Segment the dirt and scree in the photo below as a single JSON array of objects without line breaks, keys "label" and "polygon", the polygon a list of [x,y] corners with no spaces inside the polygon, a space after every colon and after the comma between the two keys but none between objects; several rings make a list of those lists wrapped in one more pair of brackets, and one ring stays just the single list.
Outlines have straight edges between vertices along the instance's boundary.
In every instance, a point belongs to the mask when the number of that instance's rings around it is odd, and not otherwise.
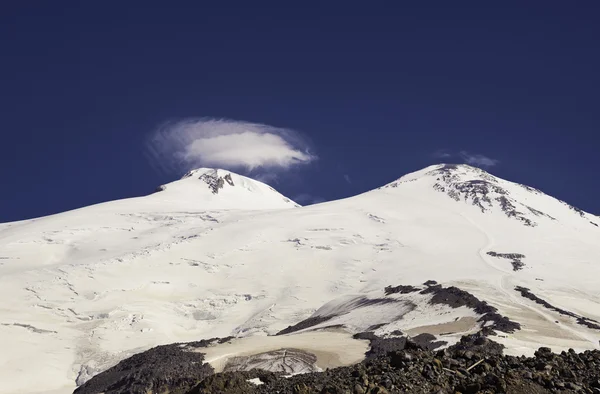
[{"label": "dirt and scree", "polygon": [[[459,343],[443,350],[435,351],[427,350],[411,341],[406,341],[404,348],[371,358],[353,366],[336,368],[323,372],[298,375],[286,378],[274,373],[256,370],[245,372],[222,373],[210,376],[190,390],[188,394],[213,393],[281,393],[304,394],[320,393],[339,394],[383,394],[387,393],[442,394],[506,393],[512,394],[571,393],[600,393],[600,350],[577,353],[571,350],[556,355],[547,348],[540,348],[533,357],[502,356],[502,345],[498,344],[481,334],[463,337]],[[258,385],[247,381],[257,378],[263,383]]]},{"label": "dirt and scree", "polygon": [[[459,343],[442,350],[428,350],[411,340],[405,340],[393,351],[373,356],[358,364],[318,372],[285,377],[281,374],[258,370],[214,374],[198,365],[197,375],[175,368],[162,369],[156,374],[145,368],[146,373],[125,373],[126,378],[107,386],[93,384],[94,378],[75,393],[190,394],[212,393],[249,394],[278,393],[305,394],[383,394],[387,393],[442,394],[504,393],[511,394],[573,393],[600,393],[600,351],[596,350],[580,353],[570,350],[559,354],[553,353],[547,348],[540,348],[533,357],[519,357],[502,355],[503,346],[479,333],[463,337]],[[137,368],[143,368],[147,360],[139,358]],[[259,380],[261,384],[250,383],[250,379]],[[131,360],[127,366],[135,368],[135,363]]]}]

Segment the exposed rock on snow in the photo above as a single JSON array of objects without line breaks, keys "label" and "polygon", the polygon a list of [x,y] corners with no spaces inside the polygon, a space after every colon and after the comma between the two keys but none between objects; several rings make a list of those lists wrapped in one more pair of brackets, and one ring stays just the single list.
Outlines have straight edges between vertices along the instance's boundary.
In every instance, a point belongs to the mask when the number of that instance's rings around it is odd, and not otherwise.
[{"label": "exposed rock on snow", "polygon": [[231,338],[225,338],[220,340],[214,339],[188,343],[158,346],[142,353],[137,354],[120,362],[115,366],[100,374],[95,376],[75,390],[74,394],[96,394],[100,393],[123,394],[129,393],[133,394],[160,393],[172,392],[188,388],[205,377],[213,374],[214,370],[210,365],[205,363],[203,354],[194,351],[205,347],[214,342],[225,342]]},{"label": "exposed rock on snow", "polygon": [[231,174],[226,174],[222,176],[219,176],[218,171],[214,170],[213,172],[207,172],[200,175],[198,179],[202,180],[206,183],[213,194],[218,194],[220,188],[221,190],[226,183],[231,186],[235,186],[232,178]]},{"label": "exposed rock on snow", "polygon": [[528,288],[518,286],[514,289],[517,291],[525,298],[529,299],[543,306],[548,309],[558,312],[559,314],[572,317],[576,319],[578,324],[585,326],[592,329],[600,330],[600,322],[596,321],[596,320],[581,316],[572,312],[556,307],[532,293]]},{"label": "exposed rock on snow", "polygon": [[[408,285],[400,285],[392,287],[388,285],[385,289],[385,294],[387,295],[399,293],[400,294],[407,294],[416,292],[420,292],[422,289],[414,286]],[[433,281],[428,281],[424,284],[428,285],[434,285],[438,283],[434,281]]]},{"label": "exposed rock on snow", "polygon": [[[404,322],[403,318],[416,309],[417,305],[443,306],[441,310],[430,311],[431,314],[440,314],[438,325],[446,324],[447,330],[446,335],[464,332],[460,330],[453,330],[451,324],[466,316],[464,310],[458,308],[468,308],[480,327],[486,327],[488,333],[493,330],[510,333],[520,329],[519,323],[512,321],[508,318],[499,314],[497,309],[469,293],[454,286],[444,287],[431,279],[426,286],[421,288],[409,285],[387,286],[384,290],[384,296],[375,291],[365,296],[347,297],[331,301],[320,308],[310,317],[277,333],[279,335],[333,327],[341,327],[354,334],[363,334],[367,331],[375,331],[381,333],[388,333],[399,327],[410,330],[415,328]],[[461,311],[458,315],[451,311],[457,309]],[[436,337],[432,336],[427,342],[435,341]],[[423,330],[432,329],[424,325]]]},{"label": "exposed rock on snow", "polygon": [[[534,227],[538,225],[536,218],[542,217],[551,220],[557,220],[557,218],[538,208],[528,205],[514,186],[517,186],[526,191],[529,195],[548,199],[552,199],[539,190],[525,185],[516,184],[502,180],[480,169],[467,165],[443,164],[425,169],[423,178],[435,178],[432,188],[437,191],[445,193],[455,201],[464,201],[476,207],[483,213],[492,212],[496,210],[503,212],[507,217],[515,219],[527,226]],[[395,188],[404,183],[418,181],[410,174],[385,186]],[[555,200],[576,213],[582,218],[595,217],[563,201]]]},{"label": "exposed rock on snow", "polygon": [[432,304],[442,304],[450,306],[452,308],[457,308],[465,306],[474,310],[473,311],[481,316],[478,321],[482,322],[483,326],[489,329],[510,333],[521,328],[519,323],[512,321],[508,318],[499,314],[497,309],[486,302],[480,300],[471,294],[454,286],[446,288],[440,285],[431,285],[420,294],[434,294],[429,303]]},{"label": "exposed rock on snow", "polygon": [[278,209],[299,207],[299,205],[279,193],[271,187],[261,182],[227,171],[219,169],[201,168],[188,172],[180,180],[163,185],[158,188],[152,197],[168,201],[178,201],[188,207],[201,207],[205,209]]},{"label": "exposed rock on snow", "polygon": [[526,256],[518,253],[499,253],[492,251],[490,251],[486,253],[493,257],[495,257],[507,259],[511,260],[511,263],[513,267],[513,271],[517,271],[522,269],[525,265],[522,261],[525,257]]}]

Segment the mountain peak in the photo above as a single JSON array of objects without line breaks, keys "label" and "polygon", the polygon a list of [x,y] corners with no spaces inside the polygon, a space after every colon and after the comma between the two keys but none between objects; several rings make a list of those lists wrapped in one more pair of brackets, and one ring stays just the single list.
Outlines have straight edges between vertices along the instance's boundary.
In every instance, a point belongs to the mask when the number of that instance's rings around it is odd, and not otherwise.
[{"label": "mountain peak", "polygon": [[441,176],[445,178],[451,178],[454,180],[480,180],[493,181],[497,178],[486,171],[480,168],[465,164],[460,164],[442,163],[426,167],[426,168],[403,176],[396,181],[408,181],[423,177],[432,176]]},{"label": "mountain peak", "polygon": [[212,209],[275,209],[299,207],[295,202],[282,195],[270,186],[261,182],[227,170],[214,168],[200,168],[189,171],[180,180],[161,186],[159,195],[168,195],[170,200],[173,199],[191,201],[195,204],[201,204],[207,208]]},{"label": "mountain peak", "polygon": [[564,202],[547,195],[541,191],[532,187],[508,181],[495,176],[482,169],[465,164],[436,164],[406,175],[383,187],[383,189],[396,188],[404,188],[414,184],[423,185],[427,189],[445,194],[453,200],[475,206],[483,213],[500,212],[508,218],[519,221],[525,226],[534,227],[538,225],[541,220],[577,222],[582,219],[597,227],[596,218]]},{"label": "mountain peak", "polygon": [[483,169],[466,164],[458,164],[442,163],[440,164],[432,165],[411,173],[406,174],[395,181],[382,187],[385,188],[396,187],[399,185],[404,183],[413,182],[422,179],[427,179],[436,178],[437,181],[441,179],[445,182],[474,181],[479,181],[496,182],[499,178],[492,175]]},{"label": "mountain peak", "polygon": [[180,178],[185,179],[194,176],[210,175],[213,176],[224,176],[228,174],[232,174],[236,175],[241,176],[231,171],[226,170],[217,168],[209,168],[203,167],[188,171],[185,175]]}]

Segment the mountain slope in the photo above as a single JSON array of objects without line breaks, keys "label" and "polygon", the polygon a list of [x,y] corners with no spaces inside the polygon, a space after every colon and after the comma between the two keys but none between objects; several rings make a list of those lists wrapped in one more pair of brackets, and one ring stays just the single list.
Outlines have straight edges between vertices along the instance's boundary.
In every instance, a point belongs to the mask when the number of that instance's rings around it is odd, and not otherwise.
[{"label": "mountain slope", "polygon": [[169,239],[171,230],[175,232],[181,227],[209,228],[211,223],[218,222],[221,216],[234,217],[247,215],[257,211],[297,208],[297,204],[265,184],[237,174],[222,170],[203,168],[188,172],[182,179],[159,187],[156,193],[146,196],[108,202],[45,217],[0,225],[0,275],[38,268],[47,268],[64,264],[84,264],[118,258],[125,253],[133,255],[141,254],[182,240]]},{"label": "mountain slope", "polygon": [[[351,198],[295,209],[240,209],[208,208],[195,202],[193,189],[203,174],[217,180],[205,198],[224,197],[230,186],[224,173],[202,170],[148,197],[109,203],[36,220],[3,225],[0,234],[0,328],[0,380],[7,383],[0,392],[63,392],[125,357],[158,344],[228,336],[251,337],[227,346],[212,348],[206,357],[216,367],[223,367],[227,359],[238,352],[253,353],[263,348],[291,346],[298,349],[303,338],[316,328],[342,324],[350,334],[372,328],[381,336],[400,330],[413,336],[426,331],[449,343],[481,327],[481,313],[471,307],[431,303],[434,294],[407,293],[385,294],[386,286],[417,286],[429,280],[466,290],[521,326],[520,330],[504,333],[494,339],[506,345],[508,353],[526,354],[543,344],[556,348],[598,348],[600,331],[578,323],[578,318],[558,312],[525,296],[515,288],[519,285],[556,308],[593,321],[600,321],[600,291],[596,283],[600,273],[600,229],[592,224],[600,220],[533,189],[506,181],[469,166],[436,165],[405,176],[383,187]],[[351,335],[337,333],[322,344],[339,343],[338,348],[364,349],[351,345]],[[300,332],[288,334],[271,346],[272,335],[311,318]],[[232,195],[225,206],[233,208],[236,197]],[[243,183],[232,173],[231,178],[235,186]],[[189,201],[184,210],[177,201]],[[348,361],[358,355],[347,354]]]}]

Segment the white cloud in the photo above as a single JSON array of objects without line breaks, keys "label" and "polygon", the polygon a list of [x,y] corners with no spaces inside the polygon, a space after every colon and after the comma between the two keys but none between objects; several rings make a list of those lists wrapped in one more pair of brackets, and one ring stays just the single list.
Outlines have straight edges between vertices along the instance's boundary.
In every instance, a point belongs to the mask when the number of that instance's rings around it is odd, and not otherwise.
[{"label": "white cloud", "polygon": [[307,164],[318,158],[310,152],[310,145],[299,133],[292,130],[254,123],[222,119],[196,118],[163,124],[155,131],[148,143],[148,155],[165,171],[183,171],[200,167],[213,167],[251,171],[257,169],[287,169],[293,166]]},{"label": "white cloud", "polygon": [[497,165],[499,161],[483,155],[481,154],[473,154],[466,151],[460,151],[459,155],[466,163],[474,166],[485,167],[491,167]]},{"label": "white cloud", "polygon": [[344,177],[345,181],[349,184],[353,183],[352,182],[350,176],[347,174],[345,174]]}]

